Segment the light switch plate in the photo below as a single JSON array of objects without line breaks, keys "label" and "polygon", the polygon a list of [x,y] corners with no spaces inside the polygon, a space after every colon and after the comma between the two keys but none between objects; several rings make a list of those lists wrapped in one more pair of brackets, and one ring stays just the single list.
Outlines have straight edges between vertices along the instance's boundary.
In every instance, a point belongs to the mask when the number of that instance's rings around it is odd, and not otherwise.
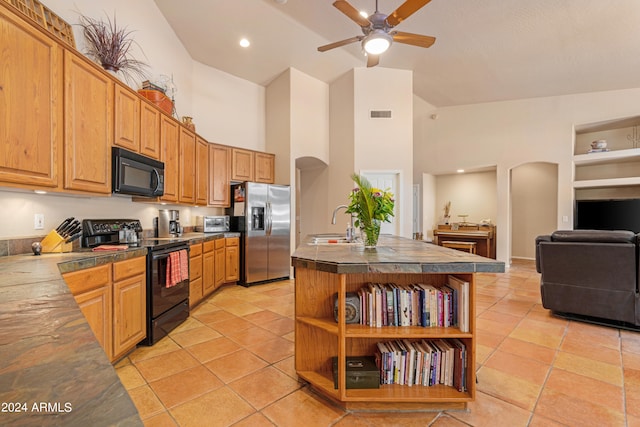
[{"label": "light switch plate", "polygon": [[34,217],[34,229],[39,230],[44,229],[44,214],[35,214]]}]

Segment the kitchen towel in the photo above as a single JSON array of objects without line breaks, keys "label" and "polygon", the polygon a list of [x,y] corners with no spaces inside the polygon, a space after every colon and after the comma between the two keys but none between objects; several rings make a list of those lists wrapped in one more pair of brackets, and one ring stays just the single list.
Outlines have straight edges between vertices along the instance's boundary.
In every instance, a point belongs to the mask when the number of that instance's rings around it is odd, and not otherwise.
[{"label": "kitchen towel", "polygon": [[186,249],[169,253],[169,258],[167,258],[166,281],[166,287],[169,288],[187,279],[188,279],[188,255]]}]

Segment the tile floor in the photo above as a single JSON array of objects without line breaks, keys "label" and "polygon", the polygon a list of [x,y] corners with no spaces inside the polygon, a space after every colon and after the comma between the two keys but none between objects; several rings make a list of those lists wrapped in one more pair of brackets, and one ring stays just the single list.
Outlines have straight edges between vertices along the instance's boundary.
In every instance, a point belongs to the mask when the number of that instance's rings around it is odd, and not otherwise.
[{"label": "tile floor", "polygon": [[116,365],[117,372],[137,407],[145,426],[320,426],[449,426],[640,426],[640,333],[598,326],[556,318],[540,306],[539,279],[532,261],[519,261],[503,274],[479,274],[477,294],[477,399],[464,411],[409,413],[348,413],[315,395],[310,388],[298,382],[294,368],[293,281],[285,281],[248,288],[233,286],[221,289],[194,310],[190,319],[153,347],[140,347]]}]

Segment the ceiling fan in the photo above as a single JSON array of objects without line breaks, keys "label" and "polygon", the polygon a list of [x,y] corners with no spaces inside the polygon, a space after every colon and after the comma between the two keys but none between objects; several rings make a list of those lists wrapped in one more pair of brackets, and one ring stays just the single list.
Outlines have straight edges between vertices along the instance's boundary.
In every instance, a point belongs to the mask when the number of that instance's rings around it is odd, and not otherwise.
[{"label": "ceiling fan", "polygon": [[435,37],[396,31],[392,29],[411,15],[431,1],[432,0],[407,0],[388,16],[378,11],[378,1],[376,0],[376,11],[368,17],[364,17],[358,10],[345,0],[338,0],[333,3],[335,7],[361,27],[364,34],[318,47],[318,51],[323,52],[355,42],[360,41],[367,56],[367,67],[372,67],[379,64],[379,55],[388,49],[392,42],[397,42],[427,48],[433,45],[435,41]]}]

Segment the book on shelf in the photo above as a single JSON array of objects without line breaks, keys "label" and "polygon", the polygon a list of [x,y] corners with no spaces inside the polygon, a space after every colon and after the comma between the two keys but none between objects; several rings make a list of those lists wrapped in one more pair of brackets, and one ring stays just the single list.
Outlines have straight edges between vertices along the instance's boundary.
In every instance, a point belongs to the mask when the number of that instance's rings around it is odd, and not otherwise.
[{"label": "book on shelf", "polygon": [[465,344],[460,339],[439,339],[414,341],[406,339],[398,339],[385,342],[378,342],[376,346],[377,350],[375,357],[376,363],[380,371],[380,383],[410,386],[427,386],[443,385],[452,387],[461,392],[467,391],[466,377],[467,373],[467,352]]},{"label": "book on shelf", "polygon": [[461,332],[469,332],[469,282],[460,279],[454,276],[450,275],[448,277],[448,287],[454,290],[456,296],[454,305],[456,306],[457,312],[457,323]]}]

